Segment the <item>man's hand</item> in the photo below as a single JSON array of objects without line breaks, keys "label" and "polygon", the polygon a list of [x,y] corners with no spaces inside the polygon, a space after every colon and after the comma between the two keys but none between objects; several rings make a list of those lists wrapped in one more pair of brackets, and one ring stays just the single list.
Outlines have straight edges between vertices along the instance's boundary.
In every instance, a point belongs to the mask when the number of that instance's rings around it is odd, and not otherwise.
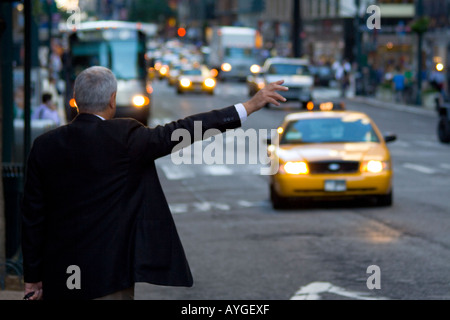
[{"label": "man's hand", "polygon": [[42,282],[37,282],[39,283],[25,283],[24,291],[24,295],[26,295],[31,292],[34,292],[34,295],[27,299],[30,300],[42,300],[43,294],[42,286]]},{"label": "man's hand", "polygon": [[266,104],[270,103],[279,106],[281,102],[286,102],[286,99],[280,95],[277,91],[286,91],[290,90],[287,87],[283,86],[284,80],[282,80],[277,82],[271,83],[266,86],[255,94],[255,96],[247,102],[243,104],[246,110],[248,115],[249,115],[263,108]]}]

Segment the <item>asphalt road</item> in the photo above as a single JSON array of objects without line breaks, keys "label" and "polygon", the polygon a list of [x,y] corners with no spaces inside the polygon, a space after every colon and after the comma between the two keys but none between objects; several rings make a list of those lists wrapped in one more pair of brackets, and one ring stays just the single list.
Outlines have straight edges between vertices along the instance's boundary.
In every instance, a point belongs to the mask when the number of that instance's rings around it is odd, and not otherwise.
[{"label": "asphalt road", "polygon": [[[298,207],[280,211],[273,210],[269,202],[268,178],[259,174],[260,165],[175,165],[170,156],[157,160],[160,178],[175,219],[193,274],[195,283],[193,288],[169,288],[140,283],[136,287],[136,299],[239,300],[340,299],[450,299],[450,274],[448,266],[450,259],[450,146],[439,144],[436,135],[437,116],[432,112],[418,113],[347,101],[347,109],[368,112],[383,132],[395,132],[399,139],[390,145],[394,166],[394,205],[385,209],[359,202],[319,203],[304,208]],[[196,113],[227,106],[248,100],[247,91],[243,83],[220,83],[214,96],[190,94],[177,96],[174,89],[158,81],[154,86],[153,111],[151,125],[161,124]],[[289,112],[295,111],[295,103],[291,109],[265,109],[251,116],[244,125],[244,129],[275,129]],[[376,283],[382,286],[378,289],[368,289],[367,282],[372,275],[379,275]],[[315,93],[321,97],[336,95],[332,89],[320,89]],[[377,266],[378,272],[368,271],[369,266]]]}]

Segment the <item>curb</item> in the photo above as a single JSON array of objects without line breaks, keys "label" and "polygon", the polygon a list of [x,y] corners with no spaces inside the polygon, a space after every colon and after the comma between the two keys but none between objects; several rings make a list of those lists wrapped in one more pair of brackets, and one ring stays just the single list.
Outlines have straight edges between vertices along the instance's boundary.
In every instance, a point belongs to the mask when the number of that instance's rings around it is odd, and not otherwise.
[{"label": "curb", "polygon": [[0,290],[0,300],[22,300],[23,296],[23,292],[21,291],[4,290]]},{"label": "curb", "polygon": [[397,111],[402,112],[406,112],[415,114],[420,115],[436,118],[438,117],[437,113],[433,110],[427,109],[417,106],[400,104],[381,101],[374,98],[358,96],[355,96],[351,98],[346,98],[350,101],[355,102],[364,103],[370,106],[375,107],[383,108]]}]

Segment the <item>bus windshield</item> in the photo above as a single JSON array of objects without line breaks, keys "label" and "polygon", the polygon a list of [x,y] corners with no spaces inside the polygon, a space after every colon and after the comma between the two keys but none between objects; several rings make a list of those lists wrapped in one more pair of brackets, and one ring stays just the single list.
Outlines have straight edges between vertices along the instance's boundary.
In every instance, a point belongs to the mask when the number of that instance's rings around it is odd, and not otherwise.
[{"label": "bus windshield", "polygon": [[259,53],[257,49],[249,48],[245,48],[229,47],[225,49],[225,56],[229,58],[244,59],[253,59],[258,56]]},{"label": "bus windshield", "polygon": [[74,41],[71,46],[72,54],[72,66],[74,67],[75,75],[77,75],[86,68],[97,65],[106,67],[112,70],[117,79],[126,80],[141,78],[145,77],[145,69],[141,60],[145,53],[145,49],[143,44],[134,40],[115,40],[111,41],[90,41],[88,42]]}]

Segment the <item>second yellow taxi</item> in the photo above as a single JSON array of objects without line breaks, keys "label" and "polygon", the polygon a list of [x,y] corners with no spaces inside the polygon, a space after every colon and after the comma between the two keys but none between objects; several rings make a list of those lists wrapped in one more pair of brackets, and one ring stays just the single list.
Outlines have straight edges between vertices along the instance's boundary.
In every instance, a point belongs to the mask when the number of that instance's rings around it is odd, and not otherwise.
[{"label": "second yellow taxi", "polygon": [[214,90],[216,86],[216,80],[212,76],[211,72],[208,68],[204,66],[199,66],[201,67],[185,68],[181,69],[179,76],[178,75],[177,92],[178,94],[182,94],[186,92],[205,92],[211,95],[214,95]]},{"label": "second yellow taxi", "polygon": [[366,197],[375,198],[380,206],[392,206],[393,188],[392,182],[393,174],[391,156],[385,143],[397,140],[394,134],[383,136],[377,126],[369,116],[363,113],[351,111],[333,111],[333,102],[321,103],[319,111],[314,111],[316,106],[311,102],[307,105],[311,112],[301,112],[288,115],[278,130],[278,137],[272,137],[268,147],[269,153],[273,163],[279,163],[279,170],[270,178],[270,191],[271,201],[275,209],[286,207],[290,198],[305,199],[331,200],[359,197]]}]

